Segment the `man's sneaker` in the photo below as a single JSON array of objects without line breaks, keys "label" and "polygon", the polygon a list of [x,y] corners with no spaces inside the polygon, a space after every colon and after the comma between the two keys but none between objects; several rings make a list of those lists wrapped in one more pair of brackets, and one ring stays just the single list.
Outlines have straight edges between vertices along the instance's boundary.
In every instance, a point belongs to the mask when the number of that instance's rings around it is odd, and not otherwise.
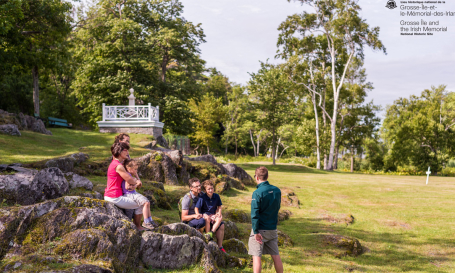
[{"label": "man's sneaker", "polygon": [[145,221],[142,225],[142,227],[147,228],[145,229],[151,230],[151,231],[155,229],[155,227],[151,224],[153,223],[145,223]]},{"label": "man's sneaker", "polygon": [[222,247],[221,246],[220,250],[225,253],[226,253],[225,249]]}]

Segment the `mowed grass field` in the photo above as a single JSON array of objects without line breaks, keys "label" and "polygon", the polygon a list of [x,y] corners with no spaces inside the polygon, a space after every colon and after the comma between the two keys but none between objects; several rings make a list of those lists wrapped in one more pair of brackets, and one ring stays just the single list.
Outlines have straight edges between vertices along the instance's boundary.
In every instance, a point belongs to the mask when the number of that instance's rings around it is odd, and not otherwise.
[{"label": "mowed grass field", "polygon": [[[426,176],[414,176],[368,175],[321,171],[297,165],[281,164],[274,166],[267,162],[240,164],[251,176],[259,165],[266,165],[269,170],[269,182],[281,188],[294,191],[300,200],[300,208],[284,207],[293,213],[290,219],[280,223],[278,228],[290,236],[294,242],[294,246],[280,249],[284,265],[285,272],[455,272],[455,222],[454,218],[455,202],[455,178],[441,177],[430,177],[429,184],[425,185]],[[25,131],[21,138],[0,135],[0,164],[18,162],[27,163],[78,152],[88,152],[91,156],[91,160],[104,160],[109,154],[109,148],[115,135],[63,129],[51,129],[55,136],[46,136]],[[339,258],[335,257],[341,250],[326,243],[324,237],[328,235],[341,235],[357,238],[366,249],[365,253],[357,257],[343,256]],[[230,209],[236,208],[249,212],[251,195],[255,188],[249,187],[243,191],[232,189],[222,196],[224,207]],[[150,142],[147,135],[132,135],[132,158],[148,152],[142,147]],[[178,210],[153,210],[152,215],[163,218],[167,223],[178,221]],[[264,256],[263,261],[263,272],[275,272],[270,257]],[[338,223],[332,220],[350,214],[356,218],[352,224]],[[238,224],[243,234],[242,239],[246,244],[251,224]],[[166,186],[166,192],[175,195],[186,191],[185,187]],[[204,272],[201,268],[194,267],[183,270],[173,271],[163,270],[158,272]],[[100,176],[87,177],[96,184],[105,184],[105,178]],[[222,269],[225,272],[252,272],[251,267],[239,270]]]},{"label": "mowed grass field", "polygon": [[[293,190],[301,201],[300,209],[284,207],[294,214],[290,219],[281,223],[278,228],[291,236],[295,244],[292,248],[280,248],[286,272],[455,272],[455,221],[454,217],[455,201],[455,178],[430,177],[429,184],[425,185],[426,177],[412,176],[394,176],[366,175],[316,171],[302,166],[284,165],[265,165],[270,169],[269,181],[276,186]],[[357,238],[367,250],[362,256],[335,258],[339,250],[325,243],[324,236],[328,234],[342,235]],[[249,210],[249,201],[251,196],[252,187],[248,193],[238,191],[223,201],[228,207]],[[334,223],[328,220],[344,214],[352,214],[355,218],[354,224]],[[249,174],[253,175],[259,164],[242,164]],[[270,268],[264,272],[274,272],[270,257],[265,261]]]}]

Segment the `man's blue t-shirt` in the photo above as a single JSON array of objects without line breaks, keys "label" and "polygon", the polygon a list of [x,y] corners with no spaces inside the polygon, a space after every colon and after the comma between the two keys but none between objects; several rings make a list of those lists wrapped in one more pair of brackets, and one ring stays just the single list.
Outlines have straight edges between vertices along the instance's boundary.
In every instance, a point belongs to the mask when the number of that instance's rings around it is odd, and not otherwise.
[{"label": "man's blue t-shirt", "polygon": [[208,214],[216,214],[217,207],[222,205],[222,203],[219,195],[215,193],[214,192],[211,199],[205,192],[199,199],[196,205],[196,206],[200,211],[201,214],[205,213]]}]

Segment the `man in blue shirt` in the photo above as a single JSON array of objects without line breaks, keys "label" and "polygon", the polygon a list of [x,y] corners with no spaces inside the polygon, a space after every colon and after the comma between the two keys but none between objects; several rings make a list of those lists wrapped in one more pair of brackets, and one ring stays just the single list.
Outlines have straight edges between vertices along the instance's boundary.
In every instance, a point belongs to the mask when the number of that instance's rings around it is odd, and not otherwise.
[{"label": "man in blue shirt", "polygon": [[257,185],[257,189],[253,193],[251,207],[252,230],[249,240],[249,255],[253,255],[253,273],[261,273],[261,258],[263,254],[270,254],[273,260],[276,272],[281,273],[283,272],[283,267],[278,248],[278,237],[277,233],[278,213],[281,202],[281,192],[279,188],[269,184],[268,179],[268,169],[262,166],[257,168],[254,175]]},{"label": "man in blue shirt", "polygon": [[218,246],[222,252],[226,252],[222,246],[222,242],[224,237],[224,223],[222,220],[222,216],[221,212],[222,208],[222,203],[219,195],[214,192],[214,185],[212,181],[208,180],[203,182],[203,186],[206,192],[199,199],[195,207],[195,213],[202,213],[205,220],[205,226],[207,235],[213,238],[213,233],[216,233],[217,240]]}]

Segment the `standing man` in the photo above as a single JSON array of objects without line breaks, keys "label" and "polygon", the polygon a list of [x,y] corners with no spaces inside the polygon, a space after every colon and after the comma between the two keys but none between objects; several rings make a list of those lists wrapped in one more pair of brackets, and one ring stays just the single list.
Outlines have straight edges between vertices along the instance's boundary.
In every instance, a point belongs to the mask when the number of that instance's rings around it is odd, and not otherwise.
[{"label": "standing man", "polygon": [[278,213],[281,202],[281,192],[279,188],[269,184],[268,179],[268,169],[262,166],[256,169],[254,176],[257,184],[257,190],[253,191],[251,207],[252,231],[249,240],[249,255],[253,255],[253,273],[261,273],[261,258],[263,254],[270,254],[273,260],[276,272],[281,273],[283,272],[283,267],[278,248],[278,237],[277,233]]}]

